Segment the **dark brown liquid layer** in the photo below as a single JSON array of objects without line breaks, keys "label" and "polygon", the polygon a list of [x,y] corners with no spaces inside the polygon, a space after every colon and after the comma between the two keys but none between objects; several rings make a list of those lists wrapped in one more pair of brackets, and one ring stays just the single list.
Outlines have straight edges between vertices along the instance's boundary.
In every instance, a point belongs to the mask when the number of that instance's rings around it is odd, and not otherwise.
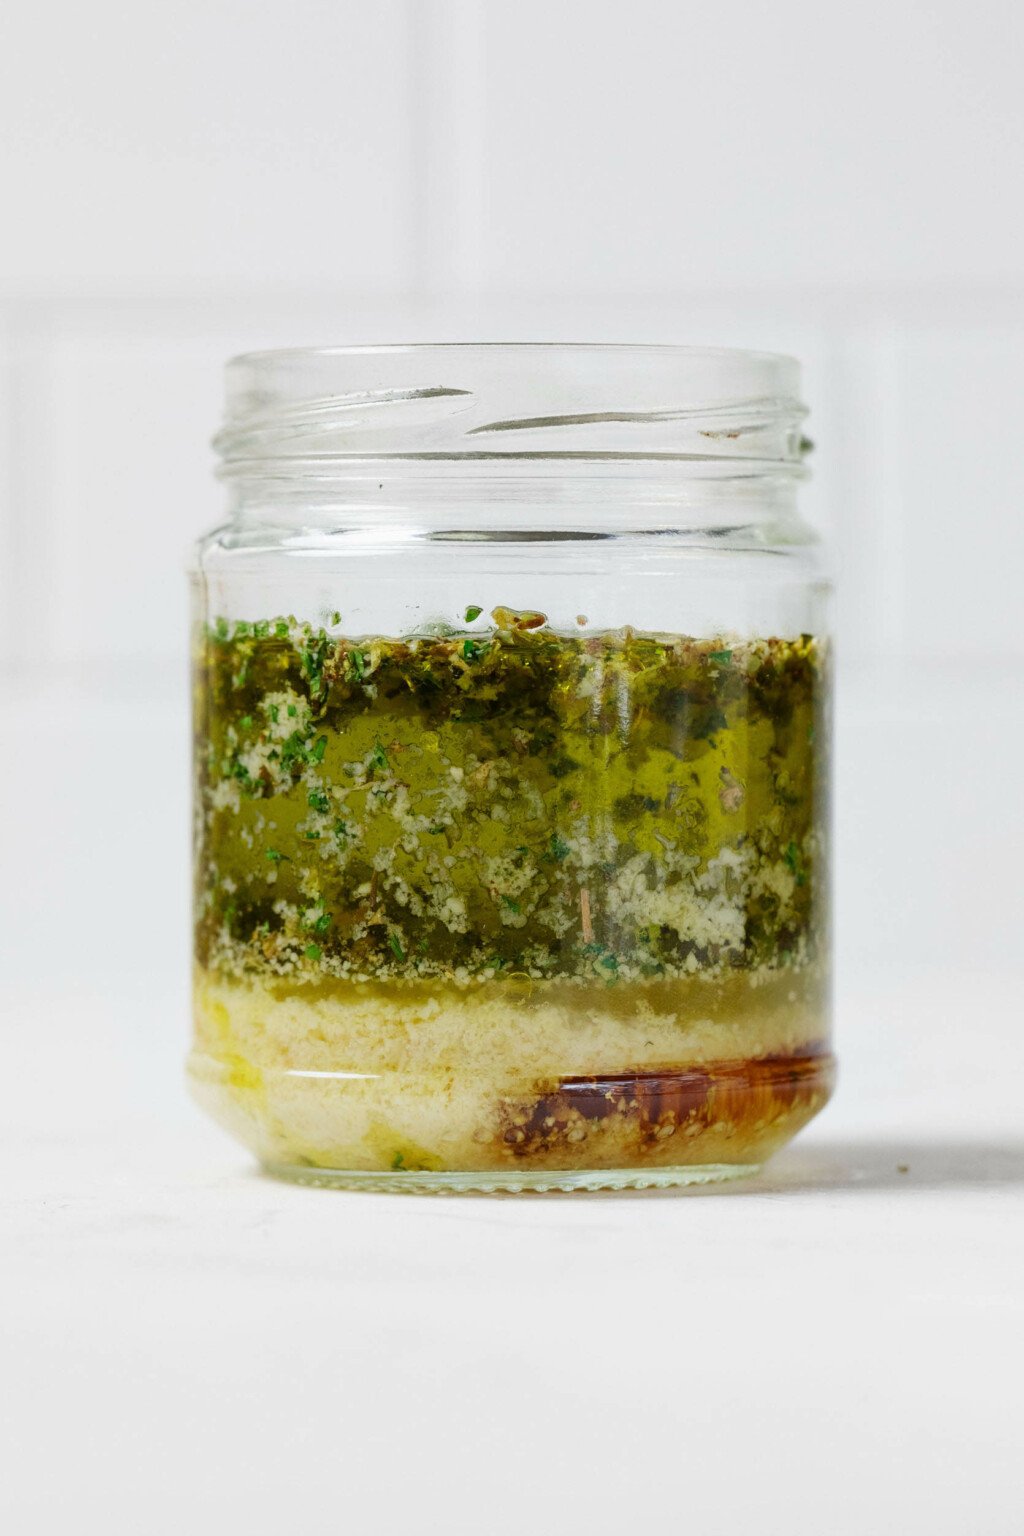
[{"label": "dark brown liquid layer", "polygon": [[555,1088],[532,1102],[503,1106],[503,1143],[515,1159],[548,1154],[587,1142],[596,1131],[612,1130],[633,1144],[636,1155],[658,1153],[658,1161],[672,1161],[668,1144],[678,1136],[696,1141],[708,1131],[725,1132],[744,1142],[782,1121],[805,1122],[825,1103],[834,1086],[835,1062],[824,1046],[813,1046],[801,1054],[728,1061],[704,1067],[562,1079]]}]

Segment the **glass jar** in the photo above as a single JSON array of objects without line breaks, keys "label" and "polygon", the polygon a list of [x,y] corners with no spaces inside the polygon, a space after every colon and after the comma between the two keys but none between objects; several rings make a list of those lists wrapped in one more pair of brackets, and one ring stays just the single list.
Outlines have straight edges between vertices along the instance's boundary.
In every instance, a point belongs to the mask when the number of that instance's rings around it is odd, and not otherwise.
[{"label": "glass jar", "polygon": [[453,345],[322,349],[247,355],[227,365],[227,422],[217,441],[232,502],[230,520],[199,544],[195,562],[195,1037],[189,1072],[196,1097],[276,1174],[320,1184],[414,1191],[620,1188],[687,1184],[749,1173],[823,1107],[834,1079],[829,1040],[827,592],[815,539],[795,510],[803,457],[797,363],[776,355],[671,347]]}]

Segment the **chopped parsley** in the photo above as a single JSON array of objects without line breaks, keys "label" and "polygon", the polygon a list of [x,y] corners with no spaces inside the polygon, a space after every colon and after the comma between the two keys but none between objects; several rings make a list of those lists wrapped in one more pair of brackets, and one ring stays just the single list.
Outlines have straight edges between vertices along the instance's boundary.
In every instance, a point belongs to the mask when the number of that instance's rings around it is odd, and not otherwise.
[{"label": "chopped parsley", "polygon": [[[804,966],[821,942],[814,726],[824,685],[819,645],[811,639],[721,643],[631,631],[558,635],[533,611],[496,610],[494,625],[477,637],[435,626],[410,638],[375,636],[359,642],[285,618],[210,623],[198,677],[197,771],[203,796],[196,948],[203,962],[282,978],[316,953],[338,977],[487,978],[629,983],[778,964],[784,951]],[[483,612],[468,605],[467,623]]]}]

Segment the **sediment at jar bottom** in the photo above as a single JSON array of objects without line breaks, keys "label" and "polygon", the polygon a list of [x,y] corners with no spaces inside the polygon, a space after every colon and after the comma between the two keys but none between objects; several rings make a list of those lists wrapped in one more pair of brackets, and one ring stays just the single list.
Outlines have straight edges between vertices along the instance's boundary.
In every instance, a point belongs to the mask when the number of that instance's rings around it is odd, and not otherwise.
[{"label": "sediment at jar bottom", "polygon": [[470,989],[370,983],[298,988],[252,980],[230,980],[199,970],[195,987],[196,1040],[189,1067],[194,1092],[202,1104],[266,1163],[314,1169],[410,1173],[649,1168],[760,1163],[822,1108],[831,1090],[834,1066],[825,1044],[824,978],[813,972],[765,971],[712,980],[702,977],[633,989],[557,983],[521,987],[487,983]]}]

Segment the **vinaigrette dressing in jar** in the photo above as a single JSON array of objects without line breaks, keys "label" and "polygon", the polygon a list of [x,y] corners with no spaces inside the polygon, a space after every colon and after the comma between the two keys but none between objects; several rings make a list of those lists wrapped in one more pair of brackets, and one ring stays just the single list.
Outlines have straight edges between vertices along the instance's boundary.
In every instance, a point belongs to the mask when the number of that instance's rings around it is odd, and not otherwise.
[{"label": "vinaigrette dressing in jar", "polygon": [[222,471],[233,491],[232,519],[201,543],[195,562],[195,1039],[189,1068],[195,1095],[274,1172],[309,1182],[406,1191],[612,1188],[701,1182],[749,1173],[819,1110],[830,1093],[827,797],[829,670],[827,595],[814,538],[795,511],[803,447],[796,364],[778,356],[674,347],[456,346],[359,348],[253,355],[230,364]]}]

